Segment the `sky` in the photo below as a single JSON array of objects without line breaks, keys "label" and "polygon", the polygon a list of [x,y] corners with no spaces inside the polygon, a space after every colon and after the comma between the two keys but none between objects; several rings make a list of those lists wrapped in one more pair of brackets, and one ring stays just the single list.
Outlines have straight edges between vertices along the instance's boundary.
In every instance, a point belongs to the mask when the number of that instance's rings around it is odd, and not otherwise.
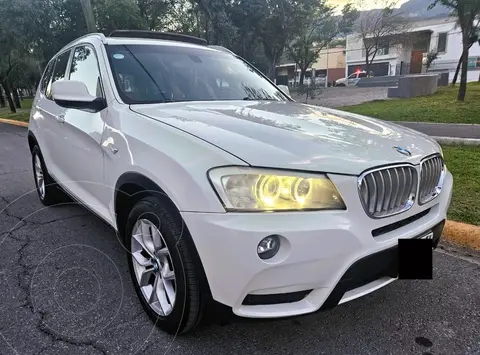
[{"label": "sky", "polygon": [[[381,5],[381,1],[375,0],[364,0],[366,10],[369,9],[378,8],[382,7]],[[350,0],[328,0],[329,3],[336,6],[342,7],[347,3],[352,1]],[[409,0],[399,0],[397,5],[398,7],[402,4]],[[356,3],[356,0],[352,2]]]}]

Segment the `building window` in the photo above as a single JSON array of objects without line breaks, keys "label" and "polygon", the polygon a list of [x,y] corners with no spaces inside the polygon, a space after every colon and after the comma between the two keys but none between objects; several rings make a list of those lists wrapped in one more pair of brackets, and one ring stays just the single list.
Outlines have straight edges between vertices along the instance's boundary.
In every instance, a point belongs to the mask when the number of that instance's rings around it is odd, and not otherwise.
[{"label": "building window", "polygon": [[388,55],[389,53],[389,44],[383,44],[385,45],[380,45],[377,52],[377,55],[381,56],[382,55]]},{"label": "building window", "polygon": [[447,33],[439,33],[438,38],[438,42],[437,49],[439,53],[443,53],[446,52],[447,40]]},{"label": "building window", "polygon": [[[388,55],[389,53],[389,49],[390,43],[386,40],[380,40],[380,44],[379,42],[376,48],[374,44],[371,40],[368,45],[370,49],[369,50],[369,57],[371,57],[375,51],[375,47],[376,49],[376,56]],[[362,47],[362,57],[365,58],[366,56],[366,46],[364,41],[364,45]]]}]

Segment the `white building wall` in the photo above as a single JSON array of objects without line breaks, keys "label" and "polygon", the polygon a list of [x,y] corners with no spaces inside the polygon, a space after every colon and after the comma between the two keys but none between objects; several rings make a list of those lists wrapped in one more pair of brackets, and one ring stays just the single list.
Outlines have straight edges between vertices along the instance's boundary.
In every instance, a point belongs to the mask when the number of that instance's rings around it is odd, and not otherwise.
[{"label": "white building wall", "polygon": [[[448,33],[447,37],[446,52],[440,53],[436,61],[431,66],[436,70],[448,69],[450,72],[450,79],[452,79],[455,70],[456,64],[462,52],[462,38],[459,27],[456,27],[455,18],[446,18],[442,19],[437,19],[421,21],[414,23],[412,27],[412,31],[418,31],[431,30],[430,50],[436,49],[438,45],[439,33]],[[346,53],[346,74],[350,65],[362,65],[365,61],[362,50],[363,46],[362,41],[357,34],[351,34],[347,36]],[[391,47],[388,55],[375,57],[374,63],[390,62],[390,75],[395,75],[395,69],[402,61],[409,64],[411,57],[411,48]],[[477,42],[471,48],[469,52],[469,57],[480,57],[480,46]],[[477,70],[468,70],[469,81],[477,80],[480,73],[480,68]]]}]

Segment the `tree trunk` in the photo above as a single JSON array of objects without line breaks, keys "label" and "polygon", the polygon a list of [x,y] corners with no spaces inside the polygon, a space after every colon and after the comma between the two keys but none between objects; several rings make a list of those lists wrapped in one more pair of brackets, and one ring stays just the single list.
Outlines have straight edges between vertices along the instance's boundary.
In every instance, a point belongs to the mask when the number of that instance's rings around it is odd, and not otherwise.
[{"label": "tree trunk", "polygon": [[17,88],[13,87],[12,88],[12,92],[14,101],[16,108],[20,109],[22,108],[21,105],[20,99],[19,97]]},{"label": "tree trunk", "polygon": [[367,76],[370,72],[370,66],[369,55],[367,52],[366,57],[366,63],[365,70],[367,74]]},{"label": "tree trunk", "polygon": [[274,53],[271,60],[269,65],[268,76],[270,80],[274,81],[276,77],[276,63],[277,59],[276,57],[276,53]]},{"label": "tree trunk", "polygon": [[467,82],[468,60],[468,55],[469,49],[468,42],[468,38],[464,38],[463,41],[464,42],[463,49],[462,63],[461,74],[460,86],[457,98],[458,101],[464,101],[465,99],[466,92],[467,88]]},{"label": "tree trunk", "polygon": [[306,69],[301,68],[300,70],[301,70],[299,81],[299,85],[303,85],[306,72]]},{"label": "tree trunk", "polygon": [[458,73],[459,75],[460,70],[463,60],[463,52],[461,56],[459,59],[456,69],[451,85],[452,87],[455,86],[458,78]]},{"label": "tree trunk", "polygon": [[0,107],[5,107],[6,105],[5,96],[4,98],[3,93],[1,87],[0,88]]},{"label": "tree trunk", "polygon": [[11,94],[10,90],[8,86],[5,82],[2,82],[1,84],[4,90],[5,94],[6,97],[9,104],[10,109],[11,113],[15,113],[17,112]]}]

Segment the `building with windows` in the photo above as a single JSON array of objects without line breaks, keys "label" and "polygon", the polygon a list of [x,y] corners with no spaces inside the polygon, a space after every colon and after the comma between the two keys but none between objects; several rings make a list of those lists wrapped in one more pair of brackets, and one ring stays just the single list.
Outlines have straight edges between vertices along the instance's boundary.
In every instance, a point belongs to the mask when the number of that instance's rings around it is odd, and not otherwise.
[{"label": "building with windows", "polygon": [[[312,77],[318,84],[325,84],[326,80],[330,83],[340,78],[344,77],[345,71],[345,52],[346,48],[343,46],[337,46],[329,48],[325,48],[320,51],[317,61],[310,66],[307,70],[304,81],[305,84],[310,84]],[[293,86],[298,85],[300,78],[300,70],[292,60],[284,59],[281,64],[277,66],[276,80],[277,84]]]},{"label": "building with windows", "polygon": [[[370,68],[375,76],[418,74],[427,70],[423,64],[423,59],[429,51],[438,51],[438,57],[431,65],[427,72],[438,72],[449,71],[451,80],[462,52],[462,36],[460,30],[456,25],[455,18],[449,17],[412,22],[407,36],[402,33],[402,41],[396,40],[395,34],[385,37],[383,41],[384,45],[377,53]],[[346,76],[365,69],[365,44],[355,32],[347,36],[346,51]],[[478,42],[471,47],[469,54],[469,62],[468,81],[478,80],[480,72],[480,47]]]}]

